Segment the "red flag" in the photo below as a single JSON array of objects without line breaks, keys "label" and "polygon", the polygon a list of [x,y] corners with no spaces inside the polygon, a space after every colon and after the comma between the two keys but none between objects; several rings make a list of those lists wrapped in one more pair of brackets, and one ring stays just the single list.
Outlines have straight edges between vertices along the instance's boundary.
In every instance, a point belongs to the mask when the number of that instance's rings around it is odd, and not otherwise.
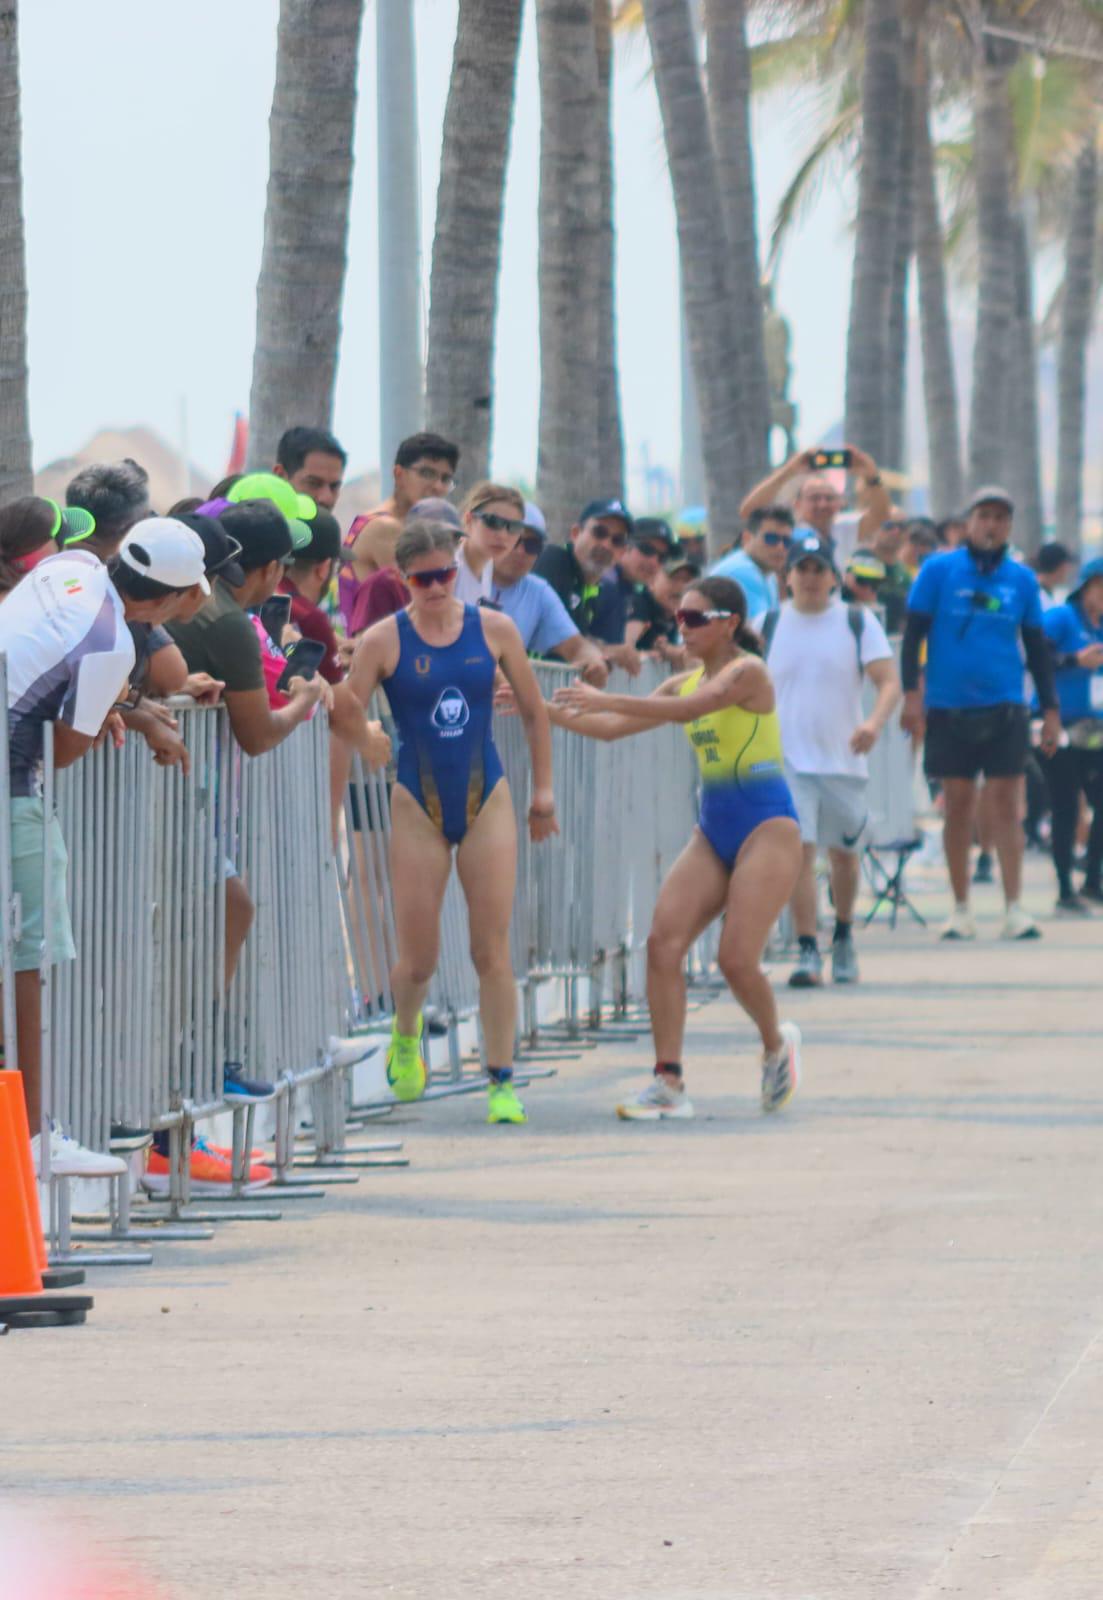
[{"label": "red flag", "polygon": [[244,471],[246,462],[248,437],[248,421],[242,413],[236,412],[234,416],[234,423],[231,448],[226,468],[226,476]]}]

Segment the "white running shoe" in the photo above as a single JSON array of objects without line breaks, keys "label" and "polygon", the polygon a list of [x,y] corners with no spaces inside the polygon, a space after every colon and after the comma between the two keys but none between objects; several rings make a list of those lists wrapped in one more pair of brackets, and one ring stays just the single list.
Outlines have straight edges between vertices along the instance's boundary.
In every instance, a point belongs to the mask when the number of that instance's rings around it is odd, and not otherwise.
[{"label": "white running shoe", "polygon": [[784,1041],[782,1049],[772,1056],[764,1056],[762,1064],[761,1104],[764,1113],[773,1113],[780,1110],[792,1099],[800,1084],[802,1036],[799,1027],[794,1022],[782,1022],[779,1029]]},{"label": "white running shoe", "polygon": [[621,1120],[646,1120],[689,1119],[694,1116],[693,1106],[683,1086],[675,1088],[668,1077],[657,1074],[653,1074],[647,1085],[634,1100],[619,1104],[616,1109],[617,1115]]},{"label": "white running shoe", "polygon": [[[111,1177],[123,1174],[127,1169],[126,1163],[118,1157],[89,1150],[52,1127],[50,1134],[49,1160],[51,1174],[60,1177]],[[31,1138],[31,1149],[35,1172],[40,1174],[41,1168],[40,1134]]]},{"label": "white running shoe", "polygon": [[971,941],[976,939],[976,926],[971,912],[968,906],[958,905],[940,931],[939,937],[943,940]]},{"label": "white running shoe", "polygon": [[1004,940],[1031,940],[1041,938],[1043,933],[1031,916],[1018,905],[1012,905],[1007,908],[1005,919],[999,937]]}]

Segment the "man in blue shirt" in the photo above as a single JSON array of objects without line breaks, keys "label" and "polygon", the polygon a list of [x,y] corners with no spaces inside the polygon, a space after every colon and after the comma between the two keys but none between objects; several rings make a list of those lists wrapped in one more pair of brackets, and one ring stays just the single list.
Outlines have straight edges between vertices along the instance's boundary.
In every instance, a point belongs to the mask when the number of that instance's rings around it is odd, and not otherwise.
[{"label": "man in blue shirt", "polygon": [[542,513],[533,503],[525,502],[523,532],[512,549],[494,563],[491,602],[511,618],[521,635],[526,651],[533,655],[554,655],[578,667],[584,680],[602,688],[608,680],[608,668],[599,648],[580,634],[558,595],[545,580],[533,574],[532,570],[543,551],[546,540],[546,524]]},{"label": "man in blue shirt", "polygon": [[[969,857],[976,815],[979,775],[984,775],[1006,903],[1002,938],[1039,938],[1040,930],[1019,904],[1024,838],[1020,819],[1024,773],[1030,740],[1029,711],[1025,703],[1020,639],[1043,712],[1042,750],[1048,754],[1057,747],[1060,725],[1050,653],[1044,632],[1036,575],[1007,556],[1014,506],[1005,489],[985,486],[974,494],[967,509],[965,542],[958,549],[932,557],[920,570],[909,596],[901,665],[905,698],[901,725],[918,741],[926,729],[925,768],[928,777],[942,782],[945,798],[944,848],[956,905],[941,934],[944,939],[973,939],[976,931],[969,905]],[[919,687],[921,645],[927,639],[925,703]]]},{"label": "man in blue shirt", "polygon": [[779,603],[779,574],[784,570],[794,535],[794,518],[791,509],[781,505],[769,505],[752,511],[747,517],[740,547],[726,555],[710,569],[710,575],[732,578],[743,588],[748,604],[747,616],[752,618],[777,610]]},{"label": "man in blue shirt", "polygon": [[[1095,558],[1082,566],[1077,584],[1066,603],[1056,604],[1043,615],[1043,626],[1053,654],[1060,711],[1066,741],[1042,762],[1052,807],[1052,853],[1059,884],[1058,912],[1064,915],[1090,915],[1090,902],[1103,905],[1103,659],[1103,558]],[[1084,884],[1077,894],[1071,879],[1075,837],[1082,793],[1092,811]]]}]

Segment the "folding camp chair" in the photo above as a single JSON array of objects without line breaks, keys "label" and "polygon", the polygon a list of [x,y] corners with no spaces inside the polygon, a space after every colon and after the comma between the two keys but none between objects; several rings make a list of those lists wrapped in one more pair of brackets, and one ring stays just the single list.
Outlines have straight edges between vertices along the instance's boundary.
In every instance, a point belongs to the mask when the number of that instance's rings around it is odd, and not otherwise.
[{"label": "folding camp chair", "polygon": [[[866,878],[874,895],[874,904],[865,918],[866,926],[875,919],[882,905],[890,906],[890,927],[895,930],[901,905],[907,910],[920,926],[926,927],[926,920],[907,895],[904,878],[907,863],[912,854],[923,846],[922,836],[879,846],[867,845],[862,860]],[[891,869],[881,857],[895,857],[895,864]]]}]

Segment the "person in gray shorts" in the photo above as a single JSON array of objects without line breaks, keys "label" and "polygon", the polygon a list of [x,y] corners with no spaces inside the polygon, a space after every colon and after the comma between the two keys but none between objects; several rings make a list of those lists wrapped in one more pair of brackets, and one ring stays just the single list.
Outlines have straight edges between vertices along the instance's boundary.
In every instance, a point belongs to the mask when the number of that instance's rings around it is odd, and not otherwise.
[{"label": "person in gray shorts", "polygon": [[[832,978],[835,983],[855,983],[860,973],[851,928],[866,824],[867,756],[901,696],[893,653],[880,622],[869,608],[844,605],[835,592],[839,582],[830,544],[810,529],[796,529],[788,566],[792,599],[759,621],[776,690],[787,779],[798,813],[805,850],[801,874],[791,905],[800,948],[798,963],[789,980],[792,987],[816,987],[823,983],[823,965],[817,942],[816,856],[819,848],[828,849],[836,921],[832,943]],[[868,677],[878,692],[872,711],[866,716],[862,702],[863,680]]]}]

